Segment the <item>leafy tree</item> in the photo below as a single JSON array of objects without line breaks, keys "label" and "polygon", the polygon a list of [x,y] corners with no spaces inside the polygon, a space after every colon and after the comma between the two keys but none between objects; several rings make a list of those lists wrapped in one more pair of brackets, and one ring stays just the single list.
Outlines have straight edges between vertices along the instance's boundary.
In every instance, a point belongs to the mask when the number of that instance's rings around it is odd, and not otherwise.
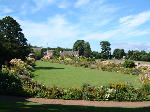
[{"label": "leafy tree", "polygon": [[126,56],[125,55],[124,49],[115,49],[113,53],[113,57],[116,59],[120,59],[124,57],[122,56]]},{"label": "leafy tree", "polygon": [[79,56],[83,56],[84,54],[84,47],[85,41],[83,40],[78,40],[74,43],[73,48],[74,51],[79,51]]},{"label": "leafy tree", "polygon": [[18,58],[25,59],[26,56],[30,53],[31,49],[30,50],[30,45],[27,44],[27,39],[25,38],[23,32],[22,34],[22,29],[20,27],[19,23],[11,17],[9,16],[7,16],[1,20],[0,21],[0,49],[1,53],[0,54],[0,58],[3,64],[5,62],[3,61],[8,61],[12,59],[13,58]]},{"label": "leafy tree", "polygon": [[56,56],[59,57],[60,55],[60,51],[63,51],[64,49],[60,47],[58,47],[54,50],[56,51]]},{"label": "leafy tree", "polygon": [[150,61],[150,54],[145,52],[146,51],[137,51],[139,50],[132,51],[134,50],[130,51],[130,49],[127,54],[126,58],[129,59],[137,61]]},{"label": "leafy tree", "polygon": [[99,59],[101,58],[101,53],[94,51],[91,53],[92,57],[96,57],[94,58]]},{"label": "leafy tree", "polygon": [[100,43],[102,51],[101,52],[101,56],[103,59],[107,59],[111,58],[111,50],[110,46],[111,44],[107,41],[101,41]]},{"label": "leafy tree", "polygon": [[38,59],[38,60],[42,58],[42,54],[41,50],[34,50],[33,52],[35,55],[36,59]]},{"label": "leafy tree", "polygon": [[84,45],[84,56],[87,58],[91,56],[91,50],[89,42],[86,42]]}]

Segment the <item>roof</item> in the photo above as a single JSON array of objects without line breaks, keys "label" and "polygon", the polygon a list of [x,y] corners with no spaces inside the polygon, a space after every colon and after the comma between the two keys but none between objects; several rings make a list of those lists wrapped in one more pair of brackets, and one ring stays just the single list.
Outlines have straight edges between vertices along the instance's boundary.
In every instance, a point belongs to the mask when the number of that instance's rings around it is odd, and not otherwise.
[{"label": "roof", "polygon": [[35,50],[33,51],[37,50],[41,51],[40,50],[43,48],[41,47],[36,47],[31,49]]}]

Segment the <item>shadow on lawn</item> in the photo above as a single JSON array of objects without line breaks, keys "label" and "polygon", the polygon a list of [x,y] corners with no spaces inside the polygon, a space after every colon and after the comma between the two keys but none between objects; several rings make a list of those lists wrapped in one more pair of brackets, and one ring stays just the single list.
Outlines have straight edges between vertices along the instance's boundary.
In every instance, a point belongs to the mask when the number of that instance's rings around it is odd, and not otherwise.
[{"label": "shadow on lawn", "polygon": [[136,108],[129,108],[113,107],[102,107],[86,106],[80,106],[66,105],[62,105],[46,104],[31,103],[27,103],[26,99],[22,99],[18,100],[20,99],[14,100],[12,99],[8,100],[9,98],[4,99],[6,100],[0,100],[0,112],[150,112],[150,107]]},{"label": "shadow on lawn", "polygon": [[51,67],[35,67],[35,70],[46,69],[44,70],[56,69],[65,69],[63,68]]}]

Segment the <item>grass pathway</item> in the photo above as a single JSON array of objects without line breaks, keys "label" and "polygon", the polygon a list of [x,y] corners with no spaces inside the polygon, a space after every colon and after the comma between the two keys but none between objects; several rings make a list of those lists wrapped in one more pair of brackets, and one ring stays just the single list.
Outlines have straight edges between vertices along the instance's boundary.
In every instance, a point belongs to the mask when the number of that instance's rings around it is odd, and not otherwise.
[{"label": "grass pathway", "polygon": [[108,72],[100,71],[96,69],[92,69],[80,67],[76,67],[68,65],[64,65],[62,64],[45,62],[41,61],[37,61],[36,64],[37,65],[36,68],[35,73],[34,71],[35,76],[33,79],[50,87],[51,86],[55,85],[59,87],[74,87],[80,86],[85,83],[89,83],[93,85],[106,85],[110,83],[111,82],[127,82],[132,83],[135,87],[139,87],[140,86],[140,82],[139,81],[138,76],[130,75],[126,74],[122,74],[113,72]]}]

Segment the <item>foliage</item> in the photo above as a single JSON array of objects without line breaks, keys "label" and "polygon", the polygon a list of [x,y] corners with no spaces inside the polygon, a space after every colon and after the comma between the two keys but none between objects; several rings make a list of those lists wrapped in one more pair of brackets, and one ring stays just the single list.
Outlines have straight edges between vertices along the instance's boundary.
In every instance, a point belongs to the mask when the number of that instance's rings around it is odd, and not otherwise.
[{"label": "foliage", "polygon": [[[30,97],[49,98],[55,99],[82,100],[87,100],[98,101],[105,100],[124,101],[140,101],[145,100],[145,99],[147,95],[132,86],[128,85],[124,83],[111,83],[110,86],[93,86],[89,84],[85,84],[81,87],[76,87],[62,88],[54,86],[52,87],[47,87],[44,85],[34,81],[30,79],[24,79],[17,77],[20,75],[10,73],[8,68],[3,68],[2,71],[2,73],[0,73],[0,93],[3,94],[9,94],[23,96]],[[19,68],[25,67],[26,64],[22,61],[19,59],[14,59],[10,61],[14,68],[15,67],[21,66],[23,66]]]},{"label": "foliage", "polygon": [[23,76],[24,77],[25,76],[29,78],[33,77],[33,73],[32,75],[31,70],[33,70],[32,66],[29,65],[20,59],[12,59],[10,62],[11,66],[12,65],[9,70],[10,73],[16,75],[17,75],[21,77]]},{"label": "foliage", "polygon": [[101,52],[101,57],[104,59],[110,59],[111,57],[111,50],[110,46],[111,44],[107,41],[101,41],[100,43],[102,51]]},{"label": "foliage", "polygon": [[125,60],[125,62],[123,64],[124,67],[127,68],[134,68],[135,66],[135,65],[134,61],[130,60]]},{"label": "foliage", "polygon": [[116,59],[120,59],[124,57],[122,56],[126,56],[125,55],[124,49],[115,49],[113,52],[113,57]]},{"label": "foliage", "polygon": [[96,59],[100,59],[101,58],[101,54],[98,52],[94,51],[91,53],[91,57],[95,58]]},{"label": "foliage", "polygon": [[126,59],[128,59],[138,61],[150,61],[150,53],[146,53],[145,51],[141,51],[135,50],[136,51],[131,50],[133,51],[129,50],[127,54]]},{"label": "foliage", "polygon": [[115,89],[115,93],[114,96],[117,101],[140,101],[144,99],[145,99],[145,97],[139,89],[136,89],[132,86],[128,84],[122,83],[110,83],[110,88],[111,88]]},{"label": "foliage", "polygon": [[74,43],[73,48],[74,51],[79,51],[79,56],[83,56],[84,54],[84,47],[85,41],[83,40],[78,40]]},{"label": "foliage", "polygon": [[26,59],[27,64],[33,67],[34,65],[35,67],[35,62],[36,60],[34,58],[28,57]]},{"label": "foliage", "polygon": [[84,47],[84,56],[87,58],[91,57],[91,50],[89,42],[85,42]]},{"label": "foliage", "polygon": [[23,32],[22,34],[22,29],[20,27],[19,23],[11,17],[9,16],[7,16],[1,20],[0,21],[0,49],[1,53],[0,54],[0,58],[3,64],[4,64],[4,61],[8,61],[7,62],[14,58],[26,59],[24,58],[31,52],[30,45],[27,44],[27,39],[25,38]]},{"label": "foliage", "polygon": [[141,73],[139,76],[140,81],[143,83],[149,83],[150,81],[150,72],[143,72],[145,73]]},{"label": "foliage", "polygon": [[144,83],[141,88],[141,90],[146,96],[149,95],[150,95],[150,83],[148,82],[149,83]]},{"label": "foliage", "polygon": [[33,52],[35,56],[36,59],[38,60],[42,58],[42,54],[41,50],[34,50]]},{"label": "foliage", "polygon": [[9,74],[8,70],[6,68],[5,70],[3,69],[2,73],[0,70],[0,94],[9,95],[17,95],[21,93],[22,93],[23,89],[22,88],[22,83],[20,79],[20,78],[15,75]]},{"label": "foliage", "polygon": [[69,87],[71,88],[67,88],[63,90],[63,94],[62,99],[69,100],[81,100],[82,98],[82,89],[79,87]]}]

